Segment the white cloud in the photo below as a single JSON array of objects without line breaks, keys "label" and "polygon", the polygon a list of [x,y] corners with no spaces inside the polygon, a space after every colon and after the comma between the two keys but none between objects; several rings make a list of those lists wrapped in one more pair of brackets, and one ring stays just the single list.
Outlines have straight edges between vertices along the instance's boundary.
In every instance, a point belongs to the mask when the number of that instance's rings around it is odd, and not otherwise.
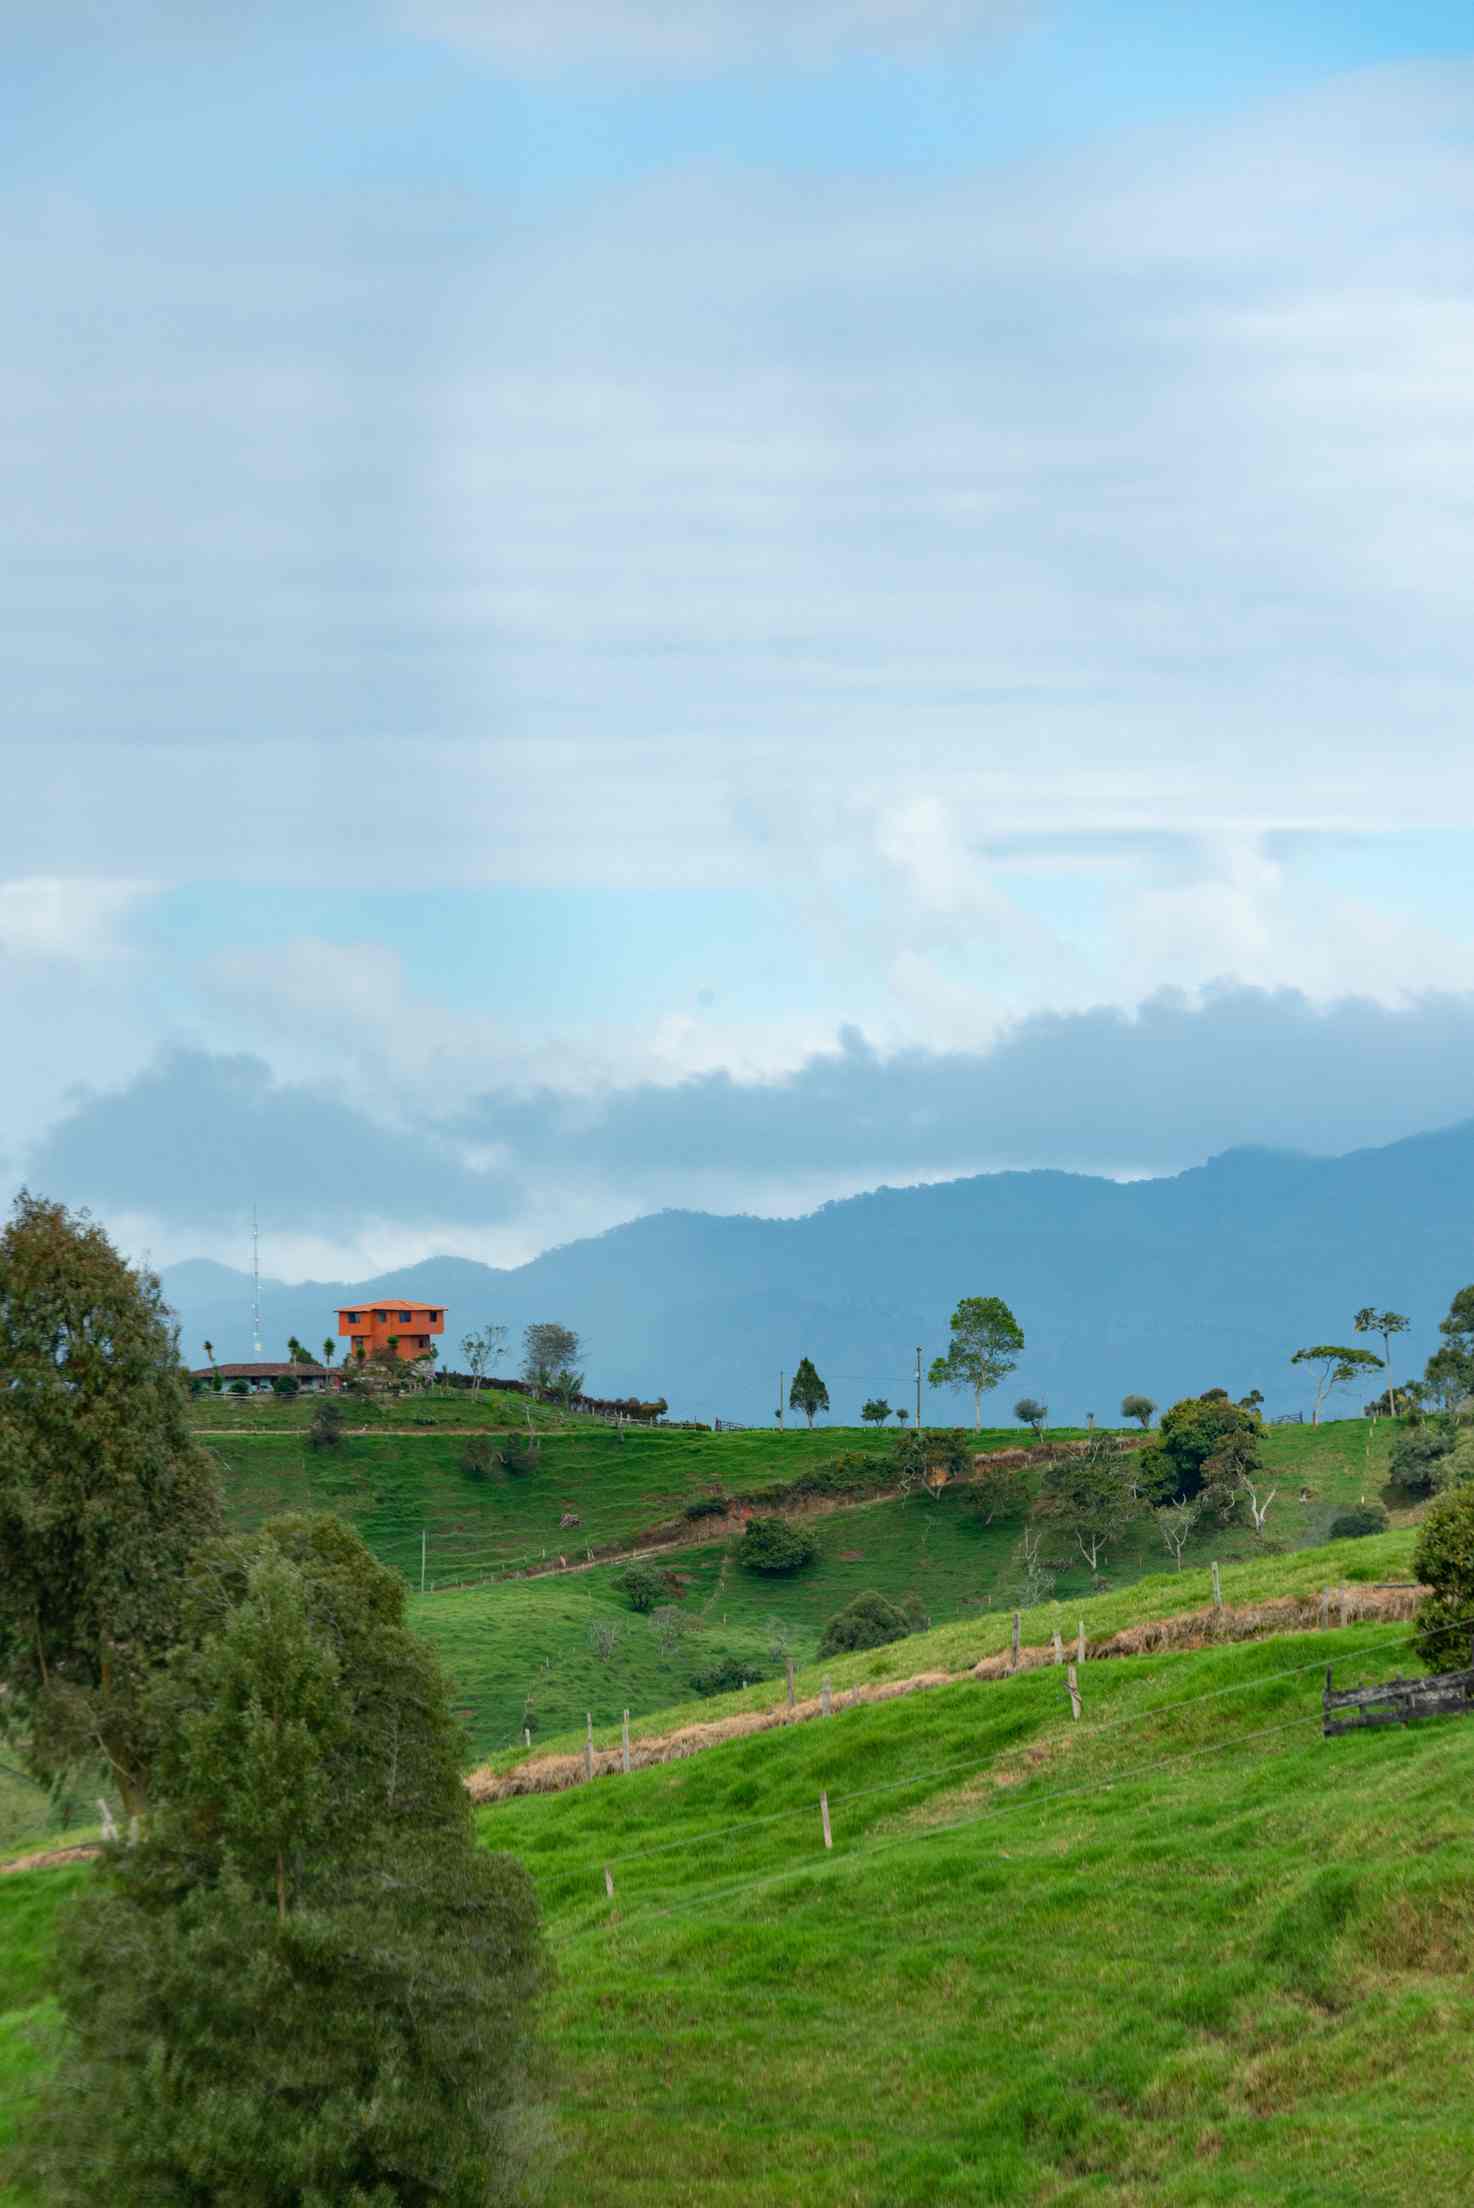
[{"label": "white cloud", "polygon": [[1023,11],[1021,0],[543,0],[531,7],[514,0],[400,0],[401,19],[412,29],[484,53],[512,67],[538,69],[596,64],[696,71],[733,64],[773,63],[810,67],[850,54],[916,56],[957,47],[1017,25]]},{"label": "white cloud", "polygon": [[119,925],[149,892],[151,884],[125,880],[32,875],[0,880],[0,961],[40,961],[90,965],[124,955]]}]

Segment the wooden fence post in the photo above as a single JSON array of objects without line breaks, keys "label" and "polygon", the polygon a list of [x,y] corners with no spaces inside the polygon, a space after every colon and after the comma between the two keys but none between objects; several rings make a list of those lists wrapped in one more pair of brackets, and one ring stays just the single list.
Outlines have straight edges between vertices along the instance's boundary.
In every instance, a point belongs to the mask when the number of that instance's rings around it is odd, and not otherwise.
[{"label": "wooden fence post", "polygon": [[629,1717],[629,1712],[627,1708],[623,1713],[622,1730],[622,1759],[624,1772],[628,1773],[631,1768],[631,1759]]},{"label": "wooden fence post", "polygon": [[606,1864],[603,1873],[607,1896],[611,1901],[614,1896],[614,1882],[610,1868]]},{"label": "wooden fence post", "polygon": [[1085,1626],[1083,1618],[1079,1621],[1077,1637],[1077,1663],[1083,1664],[1086,1659],[1086,1643]]},{"label": "wooden fence post", "polygon": [[1011,1667],[1016,1670],[1020,1660],[1021,1614],[1016,1609],[1012,1615],[1011,1650]]},{"label": "wooden fence post", "polygon": [[1221,1610],[1223,1605],[1219,1564],[1215,1560],[1211,1566],[1213,1597],[1214,1608]]},{"label": "wooden fence post", "polygon": [[524,1743],[525,1749],[530,1749],[531,1742],[530,1727],[524,1727]]},{"label": "wooden fence post", "polygon": [[1067,1669],[1067,1682],[1071,1703],[1073,1719],[1078,1720],[1081,1715],[1082,1704],[1078,1688],[1077,1672],[1075,1664],[1070,1664]]},{"label": "wooden fence post", "polygon": [[594,1754],[591,1713],[588,1712],[585,1751],[585,1770],[586,1780],[592,1781],[594,1773]]},{"label": "wooden fence post", "polygon": [[1322,1589],[1319,1600],[1319,1624],[1320,1630],[1324,1631],[1328,1629],[1329,1619],[1330,1593],[1328,1589]]},{"label": "wooden fence post", "polygon": [[824,1845],[826,1850],[830,1850],[832,1846],[832,1839],[827,1791],[821,1791],[820,1798],[820,1806]]},{"label": "wooden fence post", "polygon": [[831,1681],[827,1676],[823,1679],[821,1693],[821,1714],[827,1717],[832,1713]]},{"label": "wooden fence post", "polygon": [[785,1657],[785,1664],[787,1708],[793,1709],[796,1705],[796,1697],[794,1663],[792,1657]]},{"label": "wooden fence post", "polygon": [[1054,1629],[1053,1636],[1053,1661],[1056,1666],[1064,1662],[1062,1641],[1058,1628]]},{"label": "wooden fence post", "polygon": [[1349,1616],[1349,1589],[1343,1581],[1340,1592],[1340,1623],[1343,1628],[1348,1624]]}]

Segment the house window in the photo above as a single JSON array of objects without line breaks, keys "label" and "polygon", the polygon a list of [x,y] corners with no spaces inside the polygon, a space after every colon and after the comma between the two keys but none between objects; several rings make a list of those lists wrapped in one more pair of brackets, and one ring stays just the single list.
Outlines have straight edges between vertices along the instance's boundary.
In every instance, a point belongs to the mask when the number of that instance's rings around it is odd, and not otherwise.
[{"label": "house window", "polygon": [[412,1312],[407,1310],[399,1312],[399,1319],[400,1323],[407,1324],[412,1321]]},{"label": "house window", "polygon": [[388,1317],[387,1311],[383,1310],[378,1310],[373,1314],[375,1321],[382,1323],[386,1322]]},{"label": "house window", "polygon": [[352,1326],[361,1323],[361,1313],[354,1311],[350,1311],[344,1314],[344,1322],[348,1325]]}]

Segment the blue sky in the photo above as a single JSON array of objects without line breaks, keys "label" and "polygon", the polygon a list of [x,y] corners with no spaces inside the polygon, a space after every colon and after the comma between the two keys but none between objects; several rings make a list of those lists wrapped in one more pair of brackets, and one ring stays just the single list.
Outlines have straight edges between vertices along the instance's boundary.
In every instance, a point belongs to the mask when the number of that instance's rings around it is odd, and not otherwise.
[{"label": "blue sky", "polygon": [[[668,1201],[789,1210],[865,1184],[1022,1163],[1168,1172],[1233,1139],[1342,1147],[1474,1110],[1469,689],[1474,653],[1474,32],[1454,6],[1048,6],[1013,0],[363,0],[237,10],[154,0],[56,0],[18,16],[0,107],[7,343],[0,381],[7,811],[0,819],[0,1015],[23,1042],[0,1128],[0,1166],[99,1209],[157,1257],[233,1250],[253,1200],[277,1236],[277,1269],[353,1270],[446,1248],[506,1259]],[[1029,1114],[1017,1084],[1121,1034],[1171,1038],[1199,1118],[1130,1085]],[[412,1129],[401,1182],[353,1203],[350,1172],[324,1197],[314,1148],[379,1162]],[[1253,1081],[1220,1055],[1261,1020]]]}]

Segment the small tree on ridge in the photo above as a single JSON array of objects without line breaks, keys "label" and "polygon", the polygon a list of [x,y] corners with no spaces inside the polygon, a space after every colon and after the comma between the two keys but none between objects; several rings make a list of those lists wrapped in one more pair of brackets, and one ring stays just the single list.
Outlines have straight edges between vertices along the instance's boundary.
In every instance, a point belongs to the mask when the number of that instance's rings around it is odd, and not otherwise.
[{"label": "small tree on ridge", "polygon": [[933,1360],[928,1376],[931,1385],[973,1393],[976,1431],[981,1429],[981,1398],[1012,1372],[1025,1345],[1024,1334],[1008,1305],[998,1296],[962,1298],[949,1321],[951,1340],[946,1354]]}]

